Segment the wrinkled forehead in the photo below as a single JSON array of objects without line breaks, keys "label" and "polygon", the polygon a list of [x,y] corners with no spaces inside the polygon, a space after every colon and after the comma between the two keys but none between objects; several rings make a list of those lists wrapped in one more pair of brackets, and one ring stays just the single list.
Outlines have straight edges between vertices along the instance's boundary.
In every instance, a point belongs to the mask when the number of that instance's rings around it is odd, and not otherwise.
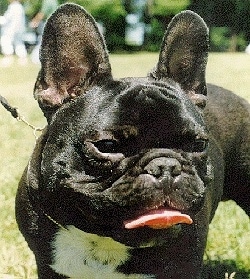
[{"label": "wrinkled forehead", "polygon": [[157,81],[153,79],[141,78],[127,78],[119,80],[116,81],[112,81],[105,86],[92,88],[83,98],[88,101],[88,107],[96,107],[100,111],[106,108],[109,109],[111,105],[116,103],[119,104],[119,108],[125,107],[129,109],[130,105],[135,105],[138,107],[143,107],[145,104],[148,107],[152,107],[160,104],[164,105],[171,104],[178,104],[186,99],[183,92],[178,84],[174,82],[170,79],[166,82]]},{"label": "wrinkled forehead", "polygon": [[117,81],[113,81],[101,87],[96,86],[62,109],[61,113],[57,113],[56,118],[63,118],[66,122],[70,121],[75,128],[87,131],[98,130],[102,130],[122,126],[136,126],[138,129],[151,128],[154,133],[155,125],[159,129],[175,130],[182,129],[197,125],[201,126],[204,125],[202,118],[195,106],[188,98],[179,86],[172,81],[162,82],[143,78],[139,79],[129,78]]}]

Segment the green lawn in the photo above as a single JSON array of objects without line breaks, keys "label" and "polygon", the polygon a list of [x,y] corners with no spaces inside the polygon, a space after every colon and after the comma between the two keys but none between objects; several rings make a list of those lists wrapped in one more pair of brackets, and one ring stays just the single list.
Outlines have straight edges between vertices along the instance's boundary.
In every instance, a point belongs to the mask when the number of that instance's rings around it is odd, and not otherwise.
[{"label": "green lawn", "polygon": [[[14,197],[19,179],[35,144],[35,138],[31,129],[24,124],[14,119],[0,106],[0,155],[1,159],[0,176],[0,219],[1,223],[0,230],[0,279],[22,278],[36,278],[34,257],[28,248],[17,228],[14,216]],[[211,226],[205,258],[207,263],[204,273],[204,278],[217,279],[223,279],[226,273],[236,272],[235,279],[250,279],[250,224],[249,219],[243,211],[233,203],[229,201],[220,205]],[[10,68],[0,68],[0,94],[6,97],[13,105],[17,107],[30,123],[36,126],[43,126],[45,121],[32,95],[33,87],[38,70],[37,66],[30,64],[25,66],[16,65]],[[211,54],[209,59],[207,73],[207,81],[223,86],[250,100],[250,55],[242,54]],[[115,77],[136,76],[143,76],[156,64],[158,56],[152,53],[111,55],[111,61]]]}]

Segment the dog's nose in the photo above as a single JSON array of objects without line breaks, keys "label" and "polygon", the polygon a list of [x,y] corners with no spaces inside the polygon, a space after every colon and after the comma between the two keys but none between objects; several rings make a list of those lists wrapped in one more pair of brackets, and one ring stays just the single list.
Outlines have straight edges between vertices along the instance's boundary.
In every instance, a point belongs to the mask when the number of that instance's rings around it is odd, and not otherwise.
[{"label": "dog's nose", "polygon": [[177,176],[181,174],[182,167],[178,160],[173,158],[160,157],[152,160],[148,163],[144,169],[148,174],[152,175],[157,178],[164,176]]}]

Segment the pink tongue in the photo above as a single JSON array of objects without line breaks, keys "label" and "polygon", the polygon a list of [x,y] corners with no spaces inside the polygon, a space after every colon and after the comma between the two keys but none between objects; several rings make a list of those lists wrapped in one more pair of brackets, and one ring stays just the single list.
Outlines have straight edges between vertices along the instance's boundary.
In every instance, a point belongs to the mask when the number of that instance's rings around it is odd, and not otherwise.
[{"label": "pink tongue", "polygon": [[156,209],[158,210],[153,210],[145,214],[140,216],[133,220],[130,220],[124,221],[124,225],[126,229],[133,229],[145,226],[147,226],[154,229],[165,229],[170,227],[176,224],[182,223],[191,224],[193,223],[193,221],[189,215],[183,214],[180,212],[175,210],[163,209]]}]

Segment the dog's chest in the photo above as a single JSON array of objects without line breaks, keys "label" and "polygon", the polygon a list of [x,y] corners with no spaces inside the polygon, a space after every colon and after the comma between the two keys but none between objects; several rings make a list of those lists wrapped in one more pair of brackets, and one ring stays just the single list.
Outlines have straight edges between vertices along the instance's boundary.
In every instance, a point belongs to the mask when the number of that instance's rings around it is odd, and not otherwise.
[{"label": "dog's chest", "polygon": [[86,233],[73,226],[70,226],[65,229],[61,228],[56,235],[52,244],[53,246],[53,263],[51,266],[54,271],[72,279],[100,279],[98,278],[107,279],[113,278],[116,279],[137,279],[156,278],[149,275],[138,275],[140,274],[126,275],[118,272],[116,268],[126,262],[130,258],[129,250],[130,248],[107,237],[102,237],[92,234]]}]

